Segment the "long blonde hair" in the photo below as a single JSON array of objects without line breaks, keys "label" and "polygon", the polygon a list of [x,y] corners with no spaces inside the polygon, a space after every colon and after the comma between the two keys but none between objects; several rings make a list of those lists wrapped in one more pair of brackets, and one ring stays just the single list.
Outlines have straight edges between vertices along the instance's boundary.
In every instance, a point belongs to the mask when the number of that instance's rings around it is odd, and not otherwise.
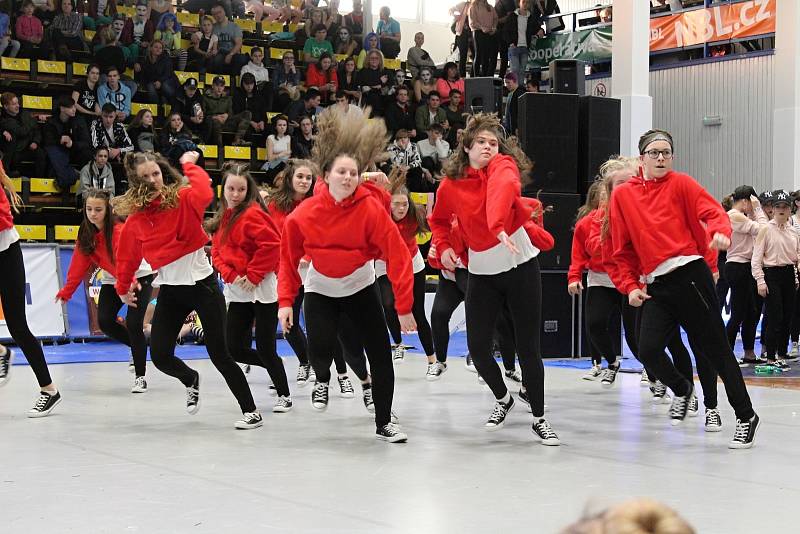
[{"label": "long blonde hair", "polygon": [[632,171],[632,175],[638,172],[640,163],[637,158],[621,156],[617,155],[612,157],[600,166],[599,172],[602,185],[602,189],[605,193],[605,198],[606,208],[601,228],[601,238],[605,239],[610,231],[610,211],[608,208],[610,201],[613,188],[612,176],[616,173],[628,169]]},{"label": "long blonde hair", "polygon": [[587,194],[586,202],[578,209],[575,221],[576,223],[592,211],[598,208],[600,200],[603,184],[600,180],[595,180],[588,189]]},{"label": "long blonde hair", "polygon": [[380,119],[369,119],[369,108],[363,115],[350,113],[343,114],[332,108],[328,108],[318,115],[317,124],[318,131],[312,151],[311,159],[317,166],[323,174],[329,171],[337,157],[348,156],[353,158],[361,171],[366,170],[375,165],[389,158],[387,149],[389,139],[385,122]]},{"label": "long blonde hair", "polygon": [[[7,191],[10,199],[10,204],[12,209],[15,213],[19,213],[19,209],[22,204],[22,199],[17,193],[11,180],[7,175],[1,163],[0,164],[0,186]],[[0,194],[4,194],[1,190]]]},{"label": "long blonde hair", "polygon": [[[111,203],[116,214],[124,217],[143,210],[154,200],[161,197],[161,203],[158,209],[165,210],[173,208],[178,204],[178,191],[186,186],[186,180],[164,157],[157,153],[128,153],[124,160],[124,166],[128,179],[129,188],[125,194],[112,199]],[[160,191],[152,183],[141,180],[137,173],[137,166],[149,161],[154,162],[160,167],[164,184]]]}]

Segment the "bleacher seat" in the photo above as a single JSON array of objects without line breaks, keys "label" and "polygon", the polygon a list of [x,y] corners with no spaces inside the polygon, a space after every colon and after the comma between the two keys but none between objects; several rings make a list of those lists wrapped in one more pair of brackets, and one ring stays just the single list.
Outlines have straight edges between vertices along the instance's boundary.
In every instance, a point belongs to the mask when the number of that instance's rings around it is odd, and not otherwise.
[{"label": "bleacher seat", "polygon": [[53,99],[49,96],[44,96],[22,95],[22,106],[24,109],[31,110],[52,112],[53,108]]},{"label": "bleacher seat", "polygon": [[159,105],[151,103],[143,103],[131,102],[131,115],[136,116],[141,109],[149,109],[154,116],[159,116]]},{"label": "bleacher seat", "polygon": [[10,180],[13,186],[15,192],[19,194],[22,194],[22,178],[10,178]]},{"label": "bleacher seat", "polygon": [[178,12],[176,15],[178,20],[182,26],[190,26],[195,27],[199,26],[200,20],[199,15],[194,13],[186,12]]},{"label": "bleacher seat", "polygon": [[292,50],[290,49],[278,48],[270,47],[270,59],[277,60],[281,60],[284,54],[288,52],[292,52]]},{"label": "bleacher seat", "polygon": [[128,6],[120,5],[118,6],[117,7],[117,12],[128,17],[133,17],[135,14],[135,7],[133,6]]},{"label": "bleacher seat", "polygon": [[198,145],[198,148],[203,152],[204,158],[209,159],[217,159],[219,154],[217,145]]},{"label": "bleacher seat", "polygon": [[71,242],[76,240],[78,234],[79,226],[73,225],[55,225],[54,230],[54,236],[56,241],[64,241]]},{"label": "bleacher seat", "polygon": [[85,63],[72,63],[72,70],[73,76],[86,76],[89,64]]},{"label": "bleacher seat", "polygon": [[0,69],[6,71],[23,72],[29,74],[31,73],[31,64],[30,59],[24,58],[12,58],[3,56],[0,60]]},{"label": "bleacher seat", "polygon": [[267,157],[267,149],[264,147],[258,147],[256,151],[256,156],[258,160],[262,161],[266,161]]},{"label": "bleacher seat", "polygon": [[179,81],[181,85],[189,78],[195,78],[199,83],[202,87],[202,81],[199,72],[179,71],[175,71],[175,74]]},{"label": "bleacher seat", "polygon": [[400,59],[390,59],[386,58],[388,59],[384,59],[384,66],[386,69],[393,70],[399,70],[401,67],[402,63]]},{"label": "bleacher seat", "polygon": [[[54,178],[30,178],[30,193],[60,193],[61,191],[57,186]],[[70,189],[70,193],[77,193],[80,184],[76,182]]]},{"label": "bleacher seat", "polygon": [[44,225],[14,225],[21,239],[27,241],[46,241],[47,237],[47,227]]},{"label": "bleacher seat", "polygon": [[39,59],[41,60],[37,60],[37,70],[38,74],[66,75],[66,63],[62,61],[53,61],[43,60]]},{"label": "bleacher seat", "polygon": [[247,146],[224,146],[224,160],[251,160],[251,148]]},{"label": "bleacher seat", "polygon": [[283,32],[283,23],[279,22],[262,22],[261,27],[262,25],[262,33],[278,33]]},{"label": "bleacher seat", "polygon": [[256,33],[257,29],[257,22],[253,19],[240,19],[236,18],[238,19],[233,19],[233,22],[237,24],[243,32]]}]

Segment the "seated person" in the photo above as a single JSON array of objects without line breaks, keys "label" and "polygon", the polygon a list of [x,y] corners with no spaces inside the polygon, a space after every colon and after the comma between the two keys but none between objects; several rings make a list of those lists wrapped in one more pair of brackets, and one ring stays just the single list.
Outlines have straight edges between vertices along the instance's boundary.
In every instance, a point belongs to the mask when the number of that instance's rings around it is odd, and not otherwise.
[{"label": "seated person", "polygon": [[36,121],[28,111],[21,109],[19,100],[15,94],[10,92],[4,92],[0,97],[2,108],[0,112],[0,148],[3,165],[10,177],[19,177],[18,162],[31,160],[35,161],[35,176],[40,177],[46,176],[47,164],[46,154],[41,145],[41,132]]},{"label": "seated person", "polygon": [[271,184],[280,171],[284,168],[287,161],[292,157],[291,144],[291,137],[288,133],[288,118],[284,115],[279,115],[275,118],[274,125],[274,134],[269,135],[266,142],[267,160],[261,169],[267,172],[267,176],[266,181]]},{"label": "seated person", "polygon": [[335,94],[338,87],[338,77],[337,72],[333,65],[333,60],[330,54],[326,52],[320,56],[316,62],[311,63],[307,66],[305,87],[310,88],[315,88],[320,92],[321,100],[326,106],[335,100]]},{"label": "seated person", "polygon": [[210,118],[206,115],[203,105],[203,99],[202,95],[198,89],[198,81],[194,78],[188,78],[184,82],[182,91],[178,93],[172,103],[171,112],[180,114],[183,124],[191,130],[195,136],[199,137],[199,143],[206,143],[211,142],[212,127]]},{"label": "seated person", "polygon": [[338,89],[335,96],[336,101],[333,107],[343,114],[353,113],[363,117],[363,110],[358,106],[352,103],[352,98],[341,89]]},{"label": "seated person", "polygon": [[376,33],[380,40],[380,47],[386,58],[394,59],[398,57],[400,51],[401,33],[400,24],[390,16],[390,8],[385,6],[380,8],[379,15],[380,18],[377,24]]},{"label": "seated person", "polygon": [[422,166],[435,176],[441,172],[443,162],[450,156],[450,146],[448,142],[443,139],[444,129],[440,124],[435,123],[430,126],[428,133],[428,138],[418,142],[417,145],[422,161]]},{"label": "seated person", "polygon": [[464,111],[461,105],[463,98],[463,93],[457,89],[452,89],[449,95],[449,102],[445,110],[448,128],[445,129],[445,137],[450,146],[457,146],[456,138],[457,132],[465,128],[466,122],[464,115]]},{"label": "seated person", "polygon": [[131,91],[125,84],[120,83],[120,73],[117,67],[112,66],[107,69],[105,83],[101,84],[97,91],[99,104],[102,109],[105,104],[110,104],[114,106],[117,111],[117,116],[118,120],[123,121],[131,114]]},{"label": "seated person", "polygon": [[287,51],[283,54],[281,64],[275,68],[274,75],[274,98],[273,110],[284,112],[288,109],[289,105],[299,99],[301,92],[302,75],[295,65],[295,56],[293,51]]},{"label": "seated person", "polygon": [[306,116],[314,120],[316,114],[321,112],[322,108],[320,107],[321,95],[317,89],[312,88],[306,92],[301,100],[290,105],[287,115],[291,126],[295,127],[299,125],[300,118]]},{"label": "seated person", "polygon": [[419,150],[415,144],[411,142],[408,131],[402,129],[397,131],[394,142],[389,145],[388,150],[390,157],[389,163],[393,166],[397,167],[406,172],[406,183],[410,191],[417,192],[431,192],[436,190],[438,184],[434,180],[430,171],[422,166],[422,161]]},{"label": "seated person", "polygon": [[224,7],[218,3],[212,8],[211,13],[214,20],[213,33],[218,39],[218,53],[209,60],[208,71],[215,73],[226,73],[237,76],[243,66],[248,63],[249,59],[247,55],[241,53],[243,38],[242,30],[238,25],[227,18]]},{"label": "seated person", "polygon": [[323,53],[327,53],[332,56],[333,54],[333,47],[330,41],[326,40],[327,34],[327,30],[323,24],[318,24],[313,29],[314,37],[305,41],[302,53],[303,62],[310,63],[318,59]]},{"label": "seated person", "polygon": [[417,109],[415,119],[417,130],[417,136],[421,139],[425,137],[430,126],[435,123],[447,125],[447,117],[445,111],[440,106],[440,97],[438,91],[432,91],[429,95],[427,105],[421,106]]},{"label": "seated person", "polygon": [[297,159],[309,159],[314,145],[313,122],[309,116],[302,116],[299,120],[299,128],[296,128],[292,134],[291,145],[291,152],[293,157]]},{"label": "seated person", "polygon": [[94,150],[93,159],[83,166],[80,172],[80,184],[78,196],[82,198],[86,191],[93,188],[109,190],[113,195],[115,191],[115,185],[114,176],[110,165],[108,165],[109,149],[103,145]]},{"label": "seated person", "polygon": [[193,72],[197,71],[205,74],[209,60],[217,55],[218,47],[218,37],[213,32],[214,23],[212,18],[208,16],[204,16],[201,21],[200,30],[192,34],[191,39],[191,45],[188,51],[189,62],[188,63],[188,69]]},{"label": "seated person", "polygon": [[161,41],[154,41],[149,47],[144,58],[134,65],[135,78],[144,90],[144,95],[148,102],[159,103],[161,99],[167,102],[173,99],[179,89],[179,81],[175,74],[171,58],[164,51],[164,47]]},{"label": "seated person", "polygon": [[262,94],[256,91],[256,81],[254,75],[249,72],[245,72],[241,77],[241,88],[234,89],[233,102],[233,114],[239,114],[247,111],[251,113],[250,126],[250,132],[261,133],[265,132],[267,108],[265,100]]},{"label": "seated person", "polygon": [[399,87],[395,94],[395,101],[387,106],[384,117],[388,132],[392,134],[401,129],[407,130],[412,139],[417,137],[415,113],[409,103],[409,90],[404,87]]},{"label": "seated person", "polygon": [[333,46],[335,55],[353,56],[359,53],[361,47],[358,41],[353,36],[350,29],[345,26],[340,26],[333,42]]},{"label": "seated person", "polygon": [[80,118],[76,117],[77,110],[75,101],[71,95],[60,95],[57,101],[57,113],[50,117],[45,124],[43,130],[43,145],[52,169],[53,168],[58,186],[63,190],[67,190],[80,179],[77,171],[69,163],[73,163],[81,167],[91,159],[93,151],[85,121]]},{"label": "seated person", "polygon": [[226,93],[225,80],[222,76],[215,76],[211,88],[207,90],[203,98],[203,110],[211,119],[213,141],[217,144],[222,144],[222,131],[235,131],[232,146],[250,146],[249,142],[244,139],[250,126],[252,116],[249,111],[243,111],[237,114],[233,113],[233,98]]},{"label": "seated person", "polygon": [[413,79],[417,79],[421,67],[428,67],[432,69],[436,68],[435,63],[428,52],[422,48],[424,41],[424,34],[421,32],[417,32],[414,37],[415,46],[411,47],[408,51],[407,58],[407,66],[411,73]]},{"label": "seated person", "polygon": [[132,120],[127,130],[130,138],[134,145],[135,152],[154,152],[156,142],[155,138],[154,119],[152,112],[145,108],[140,110]]},{"label": "seated person", "polygon": [[125,127],[118,119],[117,107],[110,103],[106,103],[101,108],[101,116],[93,121],[90,128],[90,136],[92,147],[95,151],[98,147],[104,146],[109,148],[109,161],[119,163],[121,163],[123,158],[126,153],[134,151],[134,147]]}]

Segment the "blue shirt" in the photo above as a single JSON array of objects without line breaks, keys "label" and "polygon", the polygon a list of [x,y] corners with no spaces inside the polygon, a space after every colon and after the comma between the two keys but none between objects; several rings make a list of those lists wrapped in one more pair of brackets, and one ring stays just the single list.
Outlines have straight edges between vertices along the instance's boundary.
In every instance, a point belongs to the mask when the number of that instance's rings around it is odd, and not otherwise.
[{"label": "blue shirt", "polygon": [[401,33],[400,24],[394,19],[390,17],[386,23],[382,20],[378,21],[376,32],[378,35],[387,34],[394,36]]},{"label": "blue shirt", "polygon": [[98,102],[101,108],[106,103],[112,103],[118,110],[124,112],[128,116],[131,114],[131,93],[129,88],[121,82],[119,82],[119,89],[115,91],[109,88],[107,81],[98,87],[97,93],[98,97]]}]

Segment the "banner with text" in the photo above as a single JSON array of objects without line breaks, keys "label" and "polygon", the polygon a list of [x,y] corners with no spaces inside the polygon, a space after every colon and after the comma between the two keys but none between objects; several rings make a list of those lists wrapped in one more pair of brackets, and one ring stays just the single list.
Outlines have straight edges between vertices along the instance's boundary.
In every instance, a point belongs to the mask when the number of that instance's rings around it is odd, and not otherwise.
[{"label": "banner with text", "polygon": [[591,62],[611,59],[612,50],[612,37],[611,26],[603,28],[565,33],[551,34],[535,41],[535,47],[529,51],[528,69],[547,67],[551,61],[558,59],[574,59]]}]

